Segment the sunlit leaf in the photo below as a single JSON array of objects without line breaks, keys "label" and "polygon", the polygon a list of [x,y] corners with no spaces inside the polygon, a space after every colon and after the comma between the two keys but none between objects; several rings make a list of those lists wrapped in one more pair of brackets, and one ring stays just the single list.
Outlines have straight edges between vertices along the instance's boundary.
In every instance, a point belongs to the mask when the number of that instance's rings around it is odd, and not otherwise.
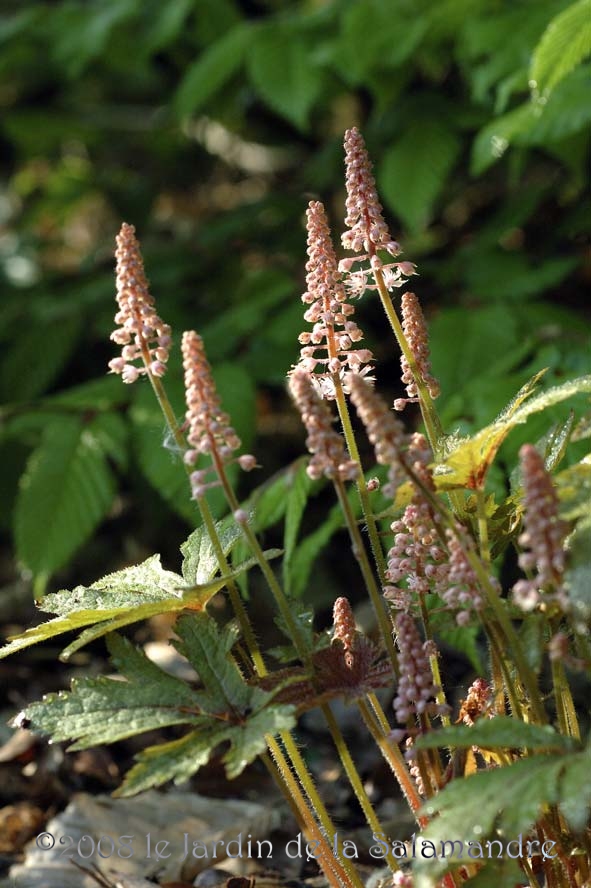
[{"label": "sunlit leaf", "polygon": [[225,580],[219,579],[187,591],[182,577],[161,568],[159,556],[152,556],[140,565],[128,568],[106,576],[88,587],[80,586],[71,591],[67,590],[45,596],[40,607],[47,612],[57,614],[55,618],[32,628],[13,638],[0,652],[0,657],[4,657],[16,651],[79,628],[90,627],[77,641],[68,646],[64,653],[66,657],[86,643],[116,629],[158,614],[179,612],[185,609],[203,609],[212,596],[223,587]]},{"label": "sunlit leaf", "polygon": [[536,92],[548,94],[563,78],[591,52],[591,0],[578,0],[554,18],[547,27],[534,52],[529,74],[531,86]]},{"label": "sunlit leaf", "polygon": [[591,376],[581,377],[551,388],[537,395],[532,397],[535,386],[542,374],[540,373],[527,383],[494,422],[471,437],[457,442],[449,439],[448,446],[449,456],[435,468],[435,478],[438,488],[447,490],[459,487],[477,488],[481,486],[500,446],[513,427],[526,421],[528,417],[545,409],[579,394],[591,391]]}]

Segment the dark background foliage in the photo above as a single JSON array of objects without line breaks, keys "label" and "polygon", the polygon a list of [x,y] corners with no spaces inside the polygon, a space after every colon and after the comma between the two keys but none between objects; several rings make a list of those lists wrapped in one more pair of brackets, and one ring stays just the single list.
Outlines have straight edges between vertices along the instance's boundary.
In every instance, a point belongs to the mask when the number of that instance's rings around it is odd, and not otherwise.
[{"label": "dark background foliage", "polygon": [[[302,435],[284,393],[285,372],[297,357],[305,258],[304,210],[311,197],[326,201],[337,240],[344,215],[342,133],[357,124],[365,134],[391,231],[420,271],[413,281],[431,323],[433,369],[442,382],[441,412],[447,428],[469,431],[490,420],[534,371],[548,366],[548,383],[589,370],[588,314],[583,294],[590,277],[588,227],[590,204],[587,186],[591,74],[587,0],[343,0],[287,3],[222,0],[57,0],[3,5],[0,17],[0,274],[2,279],[0,381],[3,539],[2,582],[8,587],[22,571],[36,578],[37,590],[84,581],[158,549],[171,560],[195,518],[182,473],[162,444],[162,422],[147,385],[124,386],[104,371],[115,350],[109,342],[114,310],[113,245],[121,220],[135,224],[160,313],[177,334],[194,327],[203,335],[224,401],[246,446],[255,451],[268,476],[301,452]],[[358,308],[385,392],[395,394],[398,361],[381,313],[368,295]],[[175,408],[183,412],[179,361],[174,358],[167,378]],[[558,41],[548,43],[547,27],[559,21]],[[546,430],[532,420],[527,433],[531,441]]]}]

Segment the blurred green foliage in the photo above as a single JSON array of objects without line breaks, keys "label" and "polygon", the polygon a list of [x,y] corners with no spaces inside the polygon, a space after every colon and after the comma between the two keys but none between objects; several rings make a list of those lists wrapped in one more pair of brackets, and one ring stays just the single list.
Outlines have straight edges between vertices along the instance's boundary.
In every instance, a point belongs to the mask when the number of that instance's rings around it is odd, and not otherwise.
[{"label": "blurred green foliage", "polygon": [[[43,581],[64,567],[109,513],[123,537],[131,514],[148,547],[167,530],[173,513],[189,524],[194,516],[182,476],[162,442],[162,424],[146,386],[123,387],[119,379],[105,376],[113,311],[112,244],[122,219],[136,225],[160,314],[176,331],[195,327],[203,334],[224,401],[244,442],[273,470],[298,451],[290,444],[294,422],[283,401],[283,376],[298,352],[305,243],[302,219],[307,200],[319,195],[331,210],[337,237],[343,208],[342,130],[357,123],[366,137],[392,232],[419,267],[418,289],[431,322],[433,366],[442,383],[442,415],[449,429],[469,431],[489,421],[531,374],[546,365],[548,384],[587,371],[589,352],[582,293],[589,276],[587,167],[590,147],[591,1],[583,0],[335,0],[281,3],[277,0],[58,0],[4,5],[0,18],[0,146],[2,177],[0,197],[1,357],[3,528],[15,534],[18,562]],[[368,295],[359,310],[370,344],[394,381],[397,360],[386,343],[383,323]],[[168,375],[174,405],[183,412],[179,358]],[[124,544],[117,538],[113,558],[123,557]],[[332,534],[320,529],[312,545]],[[155,494],[141,492],[146,478]]]}]

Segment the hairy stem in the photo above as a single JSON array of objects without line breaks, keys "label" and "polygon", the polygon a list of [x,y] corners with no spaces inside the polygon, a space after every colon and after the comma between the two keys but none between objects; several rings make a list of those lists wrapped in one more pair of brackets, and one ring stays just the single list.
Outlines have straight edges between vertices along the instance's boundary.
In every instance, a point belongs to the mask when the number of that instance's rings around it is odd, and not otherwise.
[{"label": "hairy stem", "polygon": [[[231,570],[226,557],[205,496],[197,499],[203,521],[213,545],[221,575],[225,578],[231,601],[256,672],[260,676],[266,676],[267,670],[249,619],[236,585],[230,576]],[[289,732],[283,731],[280,735],[301,784],[326,834],[333,837],[335,831],[327,811],[321,800],[312,778],[294,740]],[[185,452],[187,445],[161,380],[150,373],[149,364],[146,363],[149,378],[171,433],[180,451]],[[234,511],[238,508],[238,504],[223,468],[223,464],[219,461],[222,474],[220,479],[232,496],[230,504]],[[359,879],[350,862],[346,860],[346,866],[352,886],[359,887]],[[281,776],[289,773],[288,789],[290,793],[297,784],[290,768],[280,768]],[[248,528],[258,547],[259,564],[272,574],[256,538]],[[300,813],[307,812],[303,822],[315,821],[305,802],[297,806]],[[268,735],[266,739],[270,750],[278,746],[272,737]],[[188,475],[190,469],[185,465]]]}]

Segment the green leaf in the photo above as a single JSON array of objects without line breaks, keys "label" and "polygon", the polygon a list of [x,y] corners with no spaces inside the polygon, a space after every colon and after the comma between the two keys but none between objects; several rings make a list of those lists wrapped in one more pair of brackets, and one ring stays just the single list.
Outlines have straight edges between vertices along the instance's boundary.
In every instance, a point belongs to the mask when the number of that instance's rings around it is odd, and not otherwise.
[{"label": "green leaf", "polygon": [[[179,612],[185,610],[202,611],[213,596],[224,587],[230,578],[236,579],[245,571],[258,564],[257,559],[253,557],[239,565],[227,575],[201,584],[180,587],[181,597],[174,597],[157,599],[149,603],[142,603],[134,607],[123,608],[120,613],[113,614],[109,619],[101,621],[99,625],[92,625],[88,628],[62,652],[60,659],[66,660],[77,650],[96,639],[139,620],[145,620],[160,614]],[[282,555],[281,550],[264,550],[265,558],[270,559]]]},{"label": "green leaf", "polygon": [[563,519],[571,521],[578,519],[588,519],[591,514],[591,454],[585,457],[578,463],[558,473],[555,479],[560,500],[560,515]]},{"label": "green leaf", "polygon": [[[577,267],[577,261],[571,258],[563,258],[549,259],[543,263],[532,264],[525,255],[508,252],[497,248],[468,257],[465,263],[464,277],[468,291],[487,301],[495,299],[504,302],[503,309],[507,315],[507,302],[511,300],[515,301],[534,296],[559,285]],[[531,326],[533,309],[529,319],[529,330]],[[518,320],[514,317],[513,324]]]},{"label": "green leaf", "polygon": [[316,558],[328,544],[333,536],[343,525],[343,516],[339,505],[335,505],[331,510],[327,519],[314,531],[302,540],[293,555],[291,565],[291,584],[292,594],[296,597],[302,597],[305,593]]},{"label": "green leaf", "polygon": [[463,725],[446,727],[420,736],[416,741],[416,748],[444,748],[448,747],[465,748],[476,746],[487,749],[508,748],[543,749],[547,751],[554,750],[571,750],[574,745],[573,739],[560,734],[550,726],[540,726],[523,722],[507,716],[497,716],[491,719],[480,719],[471,727]]},{"label": "green leaf", "polygon": [[589,621],[591,617],[591,562],[589,556],[591,549],[591,520],[589,516],[591,512],[587,512],[587,519],[580,523],[576,530],[569,538],[568,565],[565,575],[565,585],[570,602],[579,619]]},{"label": "green leaf", "polygon": [[[192,585],[205,583],[212,579],[219,570],[219,564],[213,545],[205,527],[200,525],[181,546],[181,552],[184,557],[182,568],[182,573],[186,582]],[[232,516],[228,516],[224,520],[215,523],[216,530],[225,556],[229,555],[236,544],[243,536],[243,532]]]},{"label": "green leaf", "polygon": [[292,727],[294,720],[293,707],[272,704],[272,695],[246,684],[236,664],[229,654],[237,636],[236,629],[230,625],[220,628],[212,618],[204,614],[180,617],[174,628],[180,640],[174,644],[197,670],[207,693],[195,693],[194,699],[203,711],[217,718],[207,727],[184,737],[175,743],[149,749],[140,755],[138,763],[129,774],[121,794],[130,794],[171,779],[182,780],[194,773],[209,757],[215,746],[224,741],[230,741],[230,748],[223,757],[229,779],[238,775],[250,761],[266,749],[265,735],[272,735]]},{"label": "green leaf", "polygon": [[379,167],[378,178],[381,192],[390,207],[408,226],[413,231],[419,231],[426,227],[432,217],[435,203],[460,152],[461,142],[449,125],[427,118],[405,130],[404,134],[385,154]]},{"label": "green leaf", "polygon": [[114,496],[115,489],[112,475],[109,469],[101,439],[105,432],[102,421],[87,424],[80,418],[65,416],[48,424],[39,445],[29,459],[26,470],[21,479],[15,512],[15,529],[17,556],[36,576],[48,576],[65,564],[72,555],[89,537],[108,511]]},{"label": "green leaf", "polygon": [[230,748],[223,758],[229,780],[238,776],[247,764],[267,749],[265,735],[274,735],[293,726],[295,719],[289,706],[269,706],[249,717],[241,727],[221,727],[219,723],[199,728],[174,741],[149,747],[136,756],[137,762],[127,774],[121,787],[113,794],[117,797],[127,797],[172,780],[179,784],[187,780],[209,760],[215,747],[226,740],[230,740]]},{"label": "green leaf", "polygon": [[241,453],[250,451],[254,437],[255,425],[256,391],[251,377],[235,361],[218,363],[213,369],[213,374],[216,386],[224,411],[229,414],[232,424],[240,438],[242,444]]},{"label": "green leaf", "polygon": [[200,716],[196,695],[186,683],[162,671],[128,640],[113,634],[108,643],[113,662],[127,680],[123,681],[107,678],[72,680],[71,693],[48,694],[43,701],[31,704],[25,711],[25,717],[30,720],[33,730],[49,735],[56,741],[76,740],[71,749],[81,749],[104,743],[111,743],[156,728],[185,723],[200,723],[204,719]]},{"label": "green leaf", "polygon": [[198,669],[206,690],[194,690],[185,682],[165,673],[129,641],[115,634],[109,637],[108,644],[113,664],[125,680],[106,678],[73,680],[70,693],[52,694],[29,706],[23,714],[34,730],[49,735],[56,741],[75,740],[71,749],[81,749],[103,743],[111,743],[152,729],[182,724],[192,725],[199,728],[179,740],[144,750],[118,795],[128,795],[171,779],[184,780],[205,763],[220,743],[229,741],[230,747],[223,757],[228,778],[236,777],[249,762],[266,749],[266,736],[292,727],[294,722],[293,707],[272,704],[273,694],[247,685],[229,653],[237,634],[232,627],[219,628],[213,619],[203,614],[180,617],[175,627],[180,640],[175,645]]},{"label": "green leaf", "polygon": [[435,468],[435,478],[438,488],[447,490],[457,487],[466,487],[474,489],[482,485],[487,472],[501,444],[513,427],[526,421],[529,416],[579,394],[591,391],[591,376],[580,377],[549,389],[531,398],[535,384],[543,374],[539,373],[522,388],[518,394],[493,423],[487,426],[475,435],[459,442],[448,441],[449,456]]},{"label": "green leaf", "polygon": [[83,411],[91,411],[106,412],[121,405],[125,405],[129,402],[131,394],[130,387],[121,383],[121,379],[118,375],[110,374],[80,384],[48,396],[44,400],[44,404],[48,405],[53,409],[68,408]]},{"label": "green leaf", "polygon": [[205,614],[197,614],[179,618],[175,626],[175,631],[180,640],[174,644],[181,654],[186,657],[198,673],[207,690],[209,698],[210,713],[223,713],[233,709],[241,711],[252,704],[255,689],[246,685],[235,663],[228,655],[237,638],[237,629],[231,623],[220,629],[213,619]]},{"label": "green leaf", "polygon": [[286,705],[269,705],[250,715],[242,726],[227,733],[231,743],[229,751],[223,756],[227,777],[232,779],[238,776],[250,762],[267,749],[266,735],[274,736],[280,732],[291,729],[295,723],[294,707]]},{"label": "green leaf", "polygon": [[294,461],[278,472],[254,490],[245,507],[253,513],[254,528],[259,532],[277,524],[284,517],[288,504],[288,493],[294,478],[307,463],[307,459],[303,457]]},{"label": "green leaf", "polygon": [[[194,526],[199,520],[199,513],[196,504],[190,500],[190,486],[180,455],[168,435],[162,415],[154,401],[154,395],[149,386],[137,386],[130,413],[132,424],[132,443],[141,469],[145,477],[175,512],[183,517],[190,526]],[[173,377],[167,384],[167,392],[172,404],[183,405],[184,391],[182,381]]]},{"label": "green leaf", "polygon": [[591,83],[591,67],[586,63],[573,71],[553,90],[545,105],[541,102],[535,105],[537,112],[531,127],[524,131],[523,136],[517,135],[516,144],[539,146],[543,148],[551,143],[562,141],[571,136],[586,130],[591,120],[591,105],[588,100]]},{"label": "green leaf", "polygon": [[224,85],[242,65],[247,47],[253,38],[253,28],[245,23],[240,23],[232,28],[214,43],[205,49],[201,55],[187,70],[177,90],[174,100],[174,106],[179,117],[197,113]]},{"label": "green leaf", "polygon": [[534,51],[529,76],[532,89],[547,96],[557,84],[591,52],[591,0],[579,0],[555,17],[549,24]]},{"label": "green leaf", "polygon": [[479,641],[481,630],[479,625],[458,626],[453,615],[450,611],[443,611],[439,614],[433,615],[431,622],[438,638],[453,649],[466,657],[479,675],[484,672],[483,666],[481,645]]},{"label": "green leaf", "polygon": [[310,62],[310,49],[301,36],[288,27],[278,27],[276,22],[272,27],[259,28],[249,46],[247,60],[249,74],[253,85],[264,101],[273,109],[301,130],[307,130],[309,113],[318,95],[321,83],[318,70]]},{"label": "green leaf", "polygon": [[[431,820],[420,838],[434,843],[439,850],[442,842],[460,838],[466,847],[468,841],[483,843],[491,837],[501,836],[505,843],[517,840],[520,834],[525,836],[547,805],[559,804],[572,827],[579,829],[587,820],[591,798],[591,783],[588,779],[588,770],[591,763],[591,751],[588,745],[584,751],[571,753],[541,754],[519,760],[511,765],[497,768],[454,780],[437,795],[426,802],[420,813]],[[441,858],[418,861],[417,874],[424,873],[418,881],[419,886],[432,885],[435,878],[447,870],[461,865],[459,858]]]},{"label": "green leaf", "polygon": [[166,4],[158,4],[156,16],[151,20],[149,29],[145,35],[142,44],[143,52],[154,53],[169,45],[178,35],[193,6],[193,0],[167,0]]},{"label": "green leaf", "polygon": [[[401,64],[411,56],[429,27],[429,17],[425,15],[408,16],[408,6],[395,0],[358,0],[344,7],[339,16],[340,30],[338,42],[334,47],[332,62],[348,85],[365,87],[371,79],[371,72],[375,70],[381,73]],[[372,28],[367,27],[368,22],[372,22]],[[364,40],[358,39],[363,32]]]},{"label": "green leaf", "polygon": [[28,401],[41,394],[49,388],[70,358],[78,343],[82,324],[81,317],[72,315],[46,320],[43,324],[23,321],[24,330],[14,337],[9,345],[3,346],[2,368],[0,372],[0,401],[6,402],[21,401]]},{"label": "green leaf", "polygon": [[[554,386],[522,403],[524,399],[518,404],[512,403],[501,415],[497,421],[508,422],[511,426],[525,422],[529,416],[542,411],[577,395],[591,392],[591,375],[586,375],[568,381],[560,385]],[[539,378],[540,374],[533,379]]]},{"label": "green leaf", "polygon": [[528,102],[495,119],[480,130],[473,144],[471,167],[472,175],[478,176],[503,155],[511,144],[526,146],[545,146],[552,142],[557,142],[583,130],[591,119],[591,104],[588,99],[591,82],[591,72],[587,66],[582,66],[569,74],[556,88],[545,102]]},{"label": "green leaf", "polygon": [[[468,311],[463,307],[444,309],[434,317],[430,326],[430,347],[433,370],[441,384],[442,392],[447,395],[461,390],[468,379],[495,373],[495,367],[500,356],[505,355],[518,345],[519,337],[516,321],[507,310],[506,306],[488,305],[483,308]],[[461,347],[450,347],[450,343],[461,343]]]},{"label": "green leaf", "polygon": [[305,464],[301,463],[294,467],[294,471],[286,473],[284,477],[286,488],[286,505],[284,539],[283,575],[285,590],[288,595],[291,591],[291,564],[300,527],[306,506],[312,483],[307,474]]},{"label": "green leaf", "polygon": [[589,823],[591,803],[591,783],[589,779],[589,767],[591,763],[591,745],[588,739],[585,752],[576,757],[564,771],[561,778],[559,803],[562,811],[570,826],[575,832],[582,833]]},{"label": "green leaf", "polygon": [[16,651],[64,633],[84,627],[91,627],[64,650],[62,658],[67,659],[73,652],[92,640],[119,628],[155,615],[170,612],[178,612],[187,608],[203,608],[209,599],[224,585],[225,580],[219,579],[190,590],[185,590],[182,578],[176,574],[162,569],[159,556],[154,555],[141,564],[110,574],[88,587],[80,586],[71,591],[67,590],[45,596],[41,605],[44,611],[57,614],[57,618],[31,628],[10,640],[8,644],[0,650],[0,659]]},{"label": "green leaf", "polygon": [[571,410],[568,417],[564,422],[556,423],[550,430],[544,441],[544,460],[546,469],[549,473],[554,474],[559,464],[564,458],[570,442],[574,425],[575,415],[573,410]]},{"label": "green leaf", "polygon": [[136,763],[127,773],[122,784],[114,793],[114,797],[128,797],[160,785],[170,780],[180,784],[188,779],[209,761],[212,751],[212,730],[201,728],[197,731],[193,731],[176,740],[148,747],[136,756]]},{"label": "green leaf", "polygon": [[523,133],[532,126],[535,121],[537,112],[535,107],[529,103],[520,106],[494,119],[483,127],[478,133],[474,141],[472,149],[471,172],[473,176],[480,176],[490,166],[502,157],[519,134]]},{"label": "green leaf", "polygon": [[137,0],[117,0],[116,3],[97,4],[89,8],[79,7],[72,4],[64,4],[58,9],[51,28],[53,39],[52,43],[53,55],[56,60],[63,64],[68,75],[73,78],[78,77],[92,60],[98,57],[103,51],[111,33],[118,26],[135,14],[138,4]]}]

